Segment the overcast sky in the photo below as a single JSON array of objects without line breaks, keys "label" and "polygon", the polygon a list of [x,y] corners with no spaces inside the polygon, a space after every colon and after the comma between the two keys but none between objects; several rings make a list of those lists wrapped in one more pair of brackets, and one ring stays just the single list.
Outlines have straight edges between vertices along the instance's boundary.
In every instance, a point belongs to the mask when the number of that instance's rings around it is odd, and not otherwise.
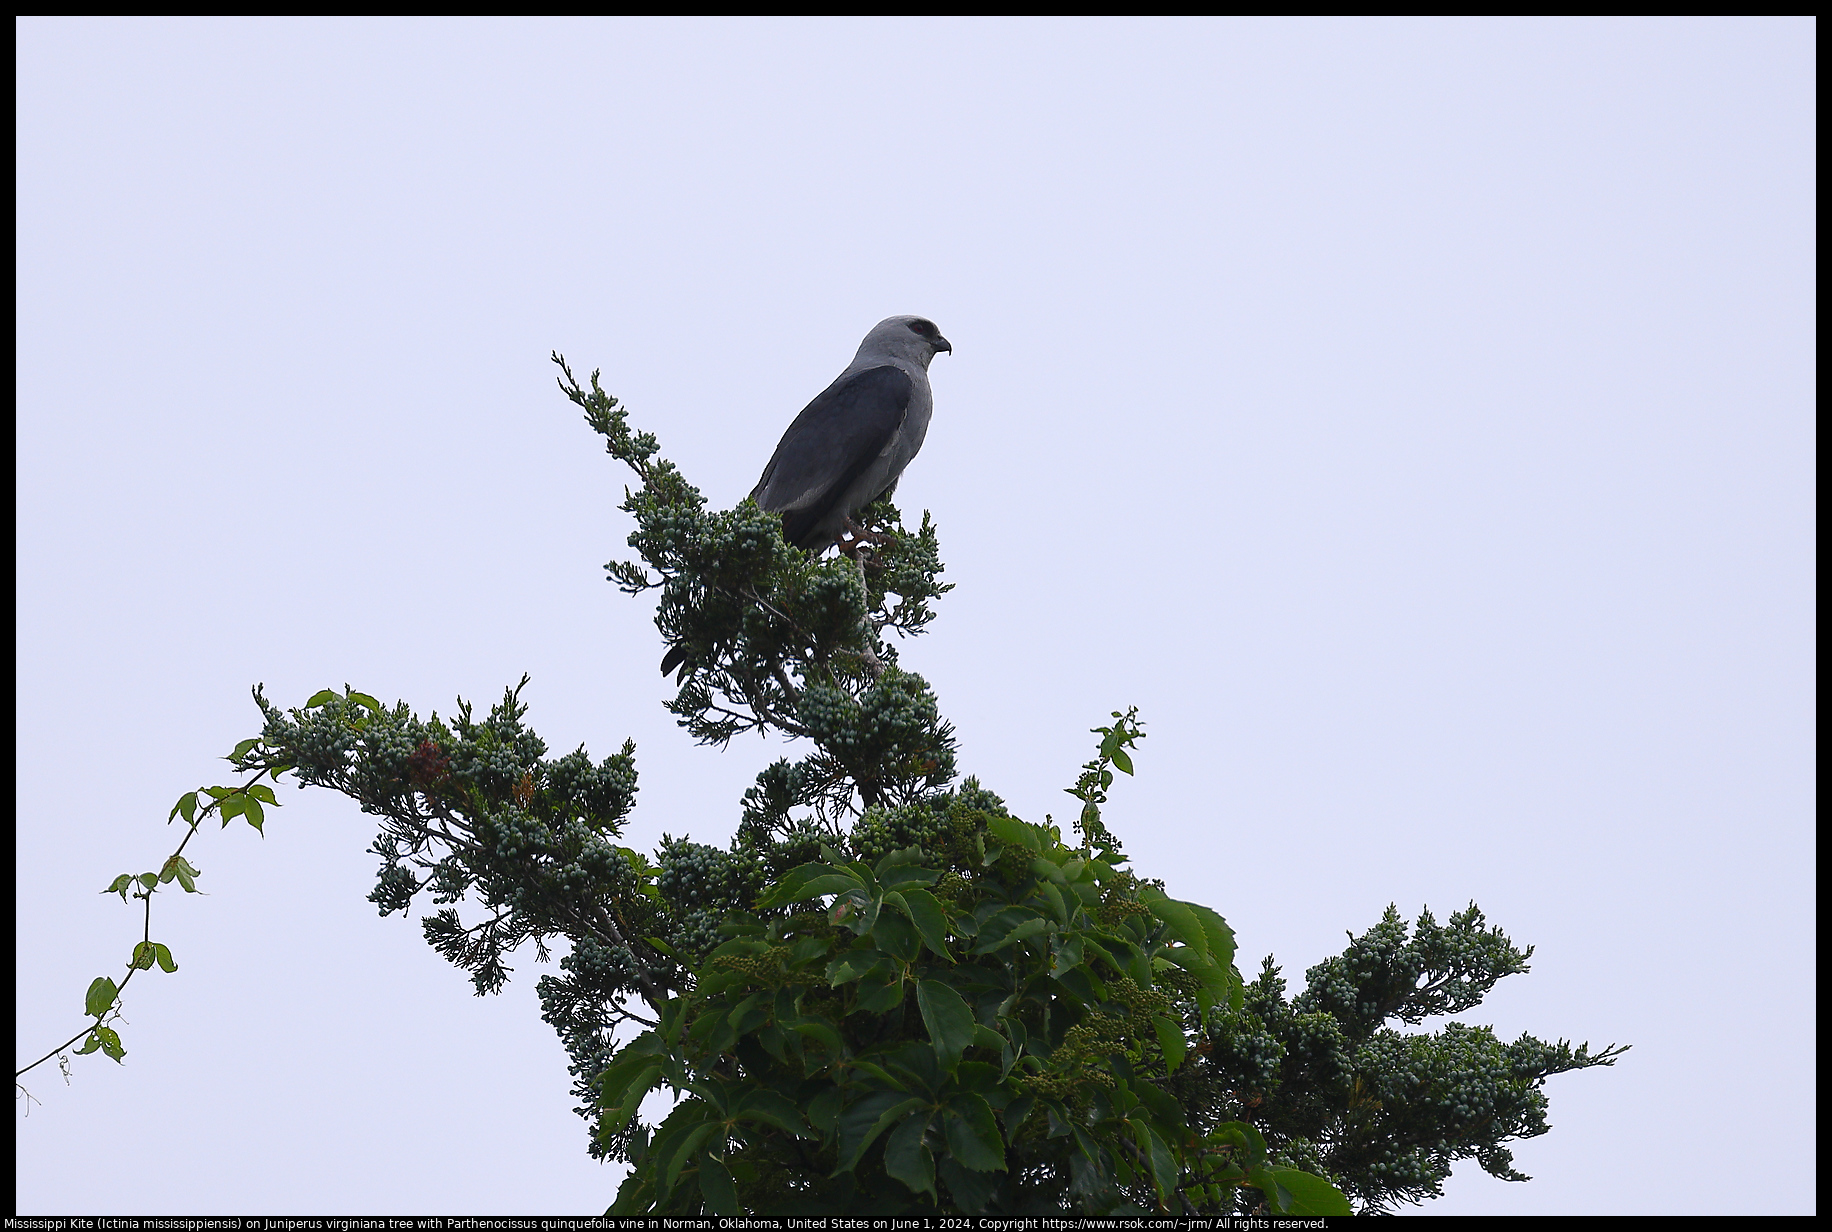
[{"label": "overcast sky", "polygon": [[[557,752],[637,741],[642,792],[626,840],[729,840],[745,785],[781,750],[754,738],[703,750],[671,723],[650,607],[604,583],[601,564],[626,553],[621,474],[552,383],[551,349],[602,379],[717,505],[745,495],[786,424],[885,315],[930,315],[956,347],[934,363],[935,420],[898,500],[935,515],[954,592],[907,655],[960,729],[961,761],[1029,820],[1056,812],[1109,711],[1138,704],[1150,733],[1106,815],[1141,870],[1229,918],[1248,968],[1272,952],[1293,980],[1395,905],[1447,914],[1474,899],[1535,957],[1465,1021],[1632,1050],[1618,1067],[1551,1080],[1551,1133],[1516,1148],[1526,1185],[1461,1166],[1431,1213],[1809,1213],[1815,1206],[1812,758],[1813,23],[1807,20],[966,21],[23,20],[18,28],[18,1057],[25,1062],[79,1028],[84,988],[127,958],[138,917],[101,888],[163,859],[173,799],[225,775],[220,756],[259,727],[250,685],[289,705],[341,684],[448,714],[457,694],[487,704],[527,671],[529,720]],[[342,797],[286,790],[262,840],[243,825],[192,842],[207,897],[160,896],[153,931],[181,963],[128,989],[123,1066],[92,1056],[34,1072],[16,1118],[19,1209],[49,1214],[596,1213],[612,1200],[621,1170],[589,1160],[557,1039],[538,1017],[531,955],[501,997],[479,999],[407,922],[374,914],[372,824]]]}]

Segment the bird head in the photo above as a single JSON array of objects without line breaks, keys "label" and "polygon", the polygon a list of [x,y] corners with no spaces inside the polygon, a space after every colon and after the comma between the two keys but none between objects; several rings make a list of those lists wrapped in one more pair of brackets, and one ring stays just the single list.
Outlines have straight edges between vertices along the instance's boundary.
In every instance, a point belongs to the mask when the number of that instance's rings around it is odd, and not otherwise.
[{"label": "bird head", "polygon": [[867,334],[859,354],[886,354],[918,363],[925,369],[936,354],[945,351],[951,353],[952,346],[931,321],[920,316],[902,315],[884,319]]}]

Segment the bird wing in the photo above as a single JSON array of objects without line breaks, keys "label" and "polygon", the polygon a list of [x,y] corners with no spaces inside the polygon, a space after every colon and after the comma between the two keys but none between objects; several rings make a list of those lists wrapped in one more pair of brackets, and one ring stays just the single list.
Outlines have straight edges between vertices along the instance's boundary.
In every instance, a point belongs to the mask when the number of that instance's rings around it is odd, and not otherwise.
[{"label": "bird wing", "polygon": [[899,368],[887,365],[866,369],[838,379],[809,404],[789,426],[751,496],[763,509],[809,515],[817,521],[873,461],[891,444],[904,420],[914,388],[912,378]]}]

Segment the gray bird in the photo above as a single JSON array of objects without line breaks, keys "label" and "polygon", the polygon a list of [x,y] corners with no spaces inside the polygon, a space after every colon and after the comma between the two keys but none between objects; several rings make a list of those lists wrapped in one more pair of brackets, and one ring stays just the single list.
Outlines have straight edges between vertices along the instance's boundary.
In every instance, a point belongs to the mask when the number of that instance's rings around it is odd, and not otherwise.
[{"label": "gray bird", "polygon": [[917,316],[894,316],[879,323],[867,334],[851,364],[801,412],[785,432],[750,497],[765,511],[783,513],[783,537],[795,546],[818,553],[839,540],[859,511],[894,489],[903,470],[921,448],[931,416],[932,396],[927,370],[936,353],[953,349],[931,321]]},{"label": "gray bird", "polygon": [[[953,350],[931,321],[915,316],[894,316],[879,323],[866,336],[851,364],[797,416],[783,436],[750,497],[765,511],[782,513],[784,539],[798,547],[818,554],[839,541],[844,531],[858,531],[851,519],[873,501],[893,491],[901,474],[922,446],[933,408],[927,369],[937,352]],[[660,664],[663,674],[672,673],[688,659],[686,648],[674,646]]]}]

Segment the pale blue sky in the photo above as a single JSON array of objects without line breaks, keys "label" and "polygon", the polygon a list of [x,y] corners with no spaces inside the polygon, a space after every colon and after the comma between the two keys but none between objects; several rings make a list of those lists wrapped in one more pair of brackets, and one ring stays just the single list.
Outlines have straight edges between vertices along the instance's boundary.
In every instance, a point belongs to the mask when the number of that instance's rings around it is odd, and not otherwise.
[{"label": "pale blue sky", "polygon": [[[962,737],[962,763],[1030,819],[1061,808],[1095,722],[1137,703],[1150,733],[1108,816],[1142,870],[1230,919],[1249,965],[1274,952],[1294,981],[1392,903],[1447,913],[1474,899],[1536,957],[1467,1020],[1634,1049],[1618,1067],[1550,1082],[1552,1134],[1519,1146],[1520,1186],[1463,1167],[1430,1213],[1803,1213],[1813,1210],[1812,463],[1813,24],[1809,20],[1309,21],[351,21],[25,19],[18,36],[19,1056],[75,1031],[86,984],[126,958],[136,921],[100,887],[169,851],[166,809],[257,723],[249,685],[291,704],[330,684],[448,711],[455,693],[486,703],[527,670],[530,720],[557,750],[637,740],[643,790],[627,838],[729,838],[741,792],[774,748],[695,749],[669,720],[649,612],[601,580],[627,532],[620,475],[550,381],[550,349],[592,369],[717,503],[745,494],[785,425],[886,314],[928,314],[957,348],[934,365],[936,418],[898,496],[937,520],[954,592],[905,662],[930,678]],[[40,1071],[18,1128],[18,1205],[30,1213],[594,1213],[618,1178],[586,1157],[558,1043],[537,1015],[530,961],[502,997],[482,1000],[399,919],[374,916],[369,822],[338,797],[287,791],[263,841],[243,827],[193,843],[209,897],[159,903],[180,973],[137,978],[127,1005],[127,1064],[79,1058],[70,1084]]]}]

